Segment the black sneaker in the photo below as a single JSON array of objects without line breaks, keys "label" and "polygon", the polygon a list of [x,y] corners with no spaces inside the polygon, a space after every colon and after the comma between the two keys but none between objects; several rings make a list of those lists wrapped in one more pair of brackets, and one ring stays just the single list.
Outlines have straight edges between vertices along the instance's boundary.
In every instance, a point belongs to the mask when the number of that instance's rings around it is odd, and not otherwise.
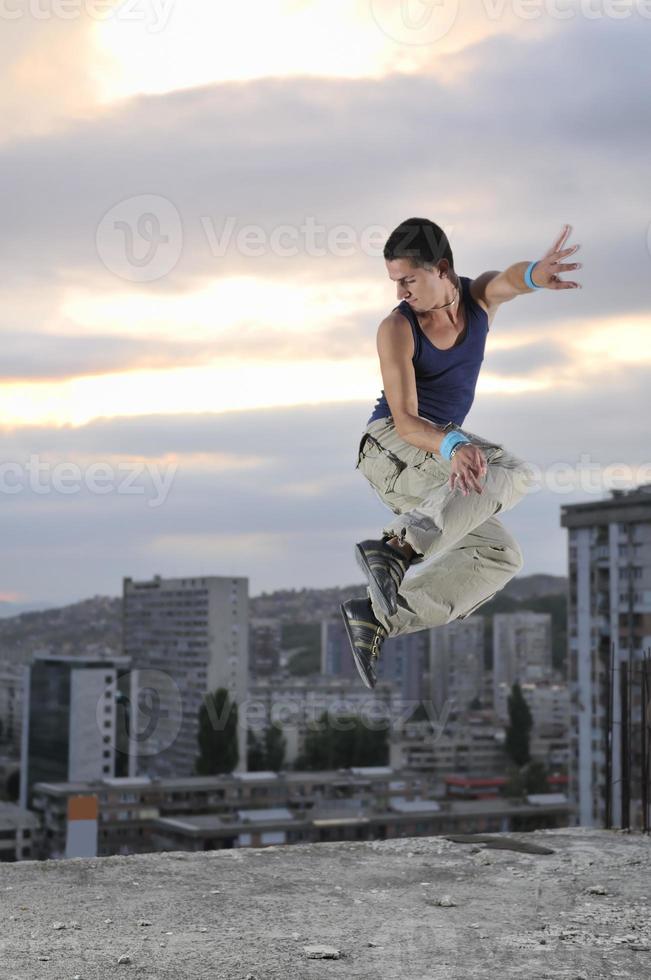
[{"label": "black sneaker", "polygon": [[355,557],[358,565],[367,578],[370,591],[374,601],[383,611],[387,617],[395,615],[397,611],[397,599],[399,587],[410,564],[410,560],[397,549],[387,543],[387,538],[379,540],[365,540],[355,545]]},{"label": "black sneaker", "polygon": [[346,630],[357,669],[365,685],[370,688],[374,688],[377,680],[375,668],[382,644],[388,633],[376,618],[371,605],[371,601],[368,597],[364,599],[353,599],[345,601],[340,607]]}]

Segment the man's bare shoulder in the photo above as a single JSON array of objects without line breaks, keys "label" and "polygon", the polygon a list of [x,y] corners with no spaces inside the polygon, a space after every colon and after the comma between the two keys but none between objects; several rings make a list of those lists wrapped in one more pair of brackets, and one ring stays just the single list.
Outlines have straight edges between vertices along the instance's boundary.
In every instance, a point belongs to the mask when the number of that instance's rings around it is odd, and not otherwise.
[{"label": "man's bare shoulder", "polygon": [[411,326],[407,318],[397,310],[392,310],[381,322],[378,329],[377,339],[378,349],[382,349],[386,352],[398,354],[403,356],[407,354],[412,358],[414,353],[414,344]]},{"label": "man's bare shoulder", "polygon": [[472,299],[478,307],[487,314],[489,327],[491,326],[496,313],[498,309],[498,305],[489,303],[487,297],[486,290],[488,286],[500,273],[497,270],[484,272],[469,282],[469,292]]},{"label": "man's bare shoulder", "polygon": [[408,323],[407,318],[398,309],[394,309],[387,314],[381,322],[380,326],[386,324],[390,327],[394,325],[399,325]]}]

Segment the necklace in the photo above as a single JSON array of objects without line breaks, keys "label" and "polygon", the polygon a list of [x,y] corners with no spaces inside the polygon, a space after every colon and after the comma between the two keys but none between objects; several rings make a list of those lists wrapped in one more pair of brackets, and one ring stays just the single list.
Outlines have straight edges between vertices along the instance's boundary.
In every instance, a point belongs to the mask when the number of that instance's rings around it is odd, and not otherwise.
[{"label": "necklace", "polygon": [[454,304],[460,297],[460,280],[458,276],[457,290],[457,294],[451,301],[446,304],[437,307],[433,307],[426,311],[428,313],[434,310],[442,310],[448,308]]}]

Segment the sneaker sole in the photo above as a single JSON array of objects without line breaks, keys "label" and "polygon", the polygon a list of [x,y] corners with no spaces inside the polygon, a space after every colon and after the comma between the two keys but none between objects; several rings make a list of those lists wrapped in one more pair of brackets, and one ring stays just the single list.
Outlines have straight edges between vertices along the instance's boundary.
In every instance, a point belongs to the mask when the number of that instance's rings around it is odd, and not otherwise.
[{"label": "sneaker sole", "polygon": [[395,615],[397,611],[397,605],[393,608],[384,593],[381,589],[367,561],[362,548],[358,544],[355,547],[355,554],[356,562],[368,581],[369,588],[376,603],[387,617]]},{"label": "sneaker sole", "polygon": [[369,679],[359,658],[349,626],[348,617],[342,603],[340,609],[346,632],[350,645],[356,667],[361,678],[366,687],[370,689],[374,689],[374,685]]}]

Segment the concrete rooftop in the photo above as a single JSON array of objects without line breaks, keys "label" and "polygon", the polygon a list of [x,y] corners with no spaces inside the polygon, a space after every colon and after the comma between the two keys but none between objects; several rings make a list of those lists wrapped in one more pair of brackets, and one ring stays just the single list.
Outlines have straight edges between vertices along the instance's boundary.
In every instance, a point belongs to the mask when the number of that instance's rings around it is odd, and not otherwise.
[{"label": "concrete rooftop", "polygon": [[[554,849],[553,854],[532,854],[433,837],[354,843],[337,842],[196,853],[180,852],[0,865],[0,980],[129,980],[317,980],[337,978],[372,980],[459,980],[517,978],[529,980],[597,980],[614,977],[647,978],[651,976],[651,840],[640,833],[573,828],[522,834],[492,834],[490,839],[529,841]],[[306,946],[334,947],[340,958],[309,959]],[[126,954],[131,962],[117,963]]]}]

